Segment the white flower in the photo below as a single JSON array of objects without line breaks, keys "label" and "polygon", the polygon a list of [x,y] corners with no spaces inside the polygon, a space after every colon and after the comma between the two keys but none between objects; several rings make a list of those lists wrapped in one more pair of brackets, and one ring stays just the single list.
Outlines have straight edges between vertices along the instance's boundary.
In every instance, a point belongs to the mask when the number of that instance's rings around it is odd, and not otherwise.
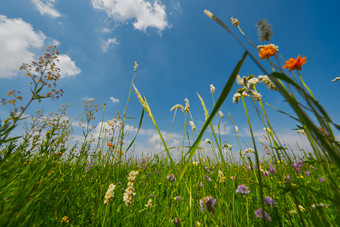
[{"label": "white flower", "polygon": [[219,114],[222,119],[224,116],[222,111],[219,111]]},{"label": "white flower", "polygon": [[196,127],[193,121],[189,121],[189,123],[193,131],[194,130],[195,132],[196,128]]},{"label": "white flower", "polygon": [[104,199],[105,197],[104,204],[105,204],[109,202],[114,196],[114,191],[116,187],[116,185],[110,184],[108,189],[106,193]]},{"label": "white flower", "polygon": [[237,92],[237,93],[234,94],[233,99],[233,103],[238,103],[240,98],[241,98],[241,94]]},{"label": "white flower", "polygon": [[152,199],[149,199],[147,204],[145,206],[148,208],[152,206]]},{"label": "white flower", "polygon": [[305,135],[306,135],[304,130],[297,130],[297,134],[298,133]]},{"label": "white flower", "polygon": [[205,141],[205,143],[210,144],[212,143],[210,139],[207,138]]},{"label": "white flower", "polygon": [[210,90],[212,94],[215,92],[215,88],[213,84],[210,85]]}]

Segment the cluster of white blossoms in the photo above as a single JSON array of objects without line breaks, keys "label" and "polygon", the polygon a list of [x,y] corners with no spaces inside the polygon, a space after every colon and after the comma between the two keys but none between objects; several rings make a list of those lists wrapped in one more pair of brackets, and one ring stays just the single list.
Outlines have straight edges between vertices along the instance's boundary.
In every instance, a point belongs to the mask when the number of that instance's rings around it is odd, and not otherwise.
[{"label": "cluster of white blossoms", "polygon": [[255,150],[251,148],[249,148],[245,149],[242,153],[243,157],[244,156],[248,153],[250,152],[251,153],[255,153]]},{"label": "cluster of white blossoms", "polygon": [[205,141],[205,143],[210,144],[212,143],[210,139],[207,138]]},{"label": "cluster of white blossoms", "polygon": [[251,96],[255,99],[253,100],[259,101],[262,99],[262,95],[255,90],[255,85],[259,84],[261,82],[265,84],[268,88],[272,90],[276,90],[276,88],[272,81],[270,80],[268,76],[265,76],[261,75],[257,78],[252,75],[252,74],[247,77],[243,76],[242,79],[240,75],[237,75],[236,82],[243,88],[238,89],[238,91],[234,94],[233,99],[233,103],[238,103],[241,97],[246,97]]},{"label": "cluster of white blossoms", "polygon": [[131,171],[128,178],[129,182],[128,183],[128,187],[125,191],[124,194],[123,199],[125,202],[126,206],[128,206],[129,207],[132,202],[132,196],[134,196],[136,194],[133,186],[133,182],[135,179],[138,173],[138,171]]},{"label": "cluster of white blossoms", "polygon": [[226,178],[221,170],[219,170],[218,173],[219,177],[219,181],[220,183],[224,183],[226,179]]},{"label": "cluster of white blossoms", "polygon": [[105,195],[105,197],[104,204],[109,203],[109,202],[114,196],[114,191],[116,187],[116,185],[112,184],[110,184],[108,189]]}]

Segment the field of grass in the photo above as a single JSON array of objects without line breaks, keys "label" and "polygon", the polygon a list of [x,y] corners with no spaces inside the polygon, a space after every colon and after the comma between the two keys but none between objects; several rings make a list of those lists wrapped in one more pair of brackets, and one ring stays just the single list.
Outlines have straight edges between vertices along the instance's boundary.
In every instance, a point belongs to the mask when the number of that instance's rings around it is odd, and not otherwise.
[{"label": "field of grass", "polygon": [[[339,191],[340,143],[335,138],[334,130],[339,131],[340,126],[332,121],[302,78],[301,71],[306,58],[283,60],[274,44],[256,46],[254,51],[248,50],[236,35],[231,32],[228,26],[209,11],[204,12],[235,37],[245,49],[245,53],[236,66],[218,97],[211,112],[207,110],[204,100],[197,94],[207,118],[201,129],[196,128],[191,116],[189,103],[173,106],[174,117],[180,113],[185,115],[182,154],[177,163],[172,155],[171,142],[165,141],[145,97],[138,90],[132,81],[128,96],[136,95],[143,108],[138,131],[145,116],[149,117],[157,130],[163,146],[163,152],[140,158],[132,155],[134,140],[127,142],[124,128],[129,100],[123,113],[117,115],[108,123],[109,129],[101,129],[99,138],[92,138],[93,129],[91,122],[100,108],[93,99],[83,103],[83,114],[79,116],[82,123],[84,139],[73,146],[68,143],[72,136],[71,121],[66,115],[67,104],[63,106],[54,113],[46,115],[42,110],[28,120],[22,137],[11,137],[11,133],[24,119],[24,114],[32,102],[58,97],[64,92],[56,84],[60,76],[55,64],[59,53],[56,47],[50,46],[44,55],[30,65],[24,64],[21,68],[31,80],[30,87],[33,95],[23,107],[16,106],[22,98],[16,90],[8,92],[8,99],[1,99],[2,104],[14,106],[10,117],[1,121],[0,132],[0,226],[210,226],[337,226],[340,222],[340,195]],[[292,150],[282,143],[272,127],[266,109],[272,107],[263,101],[256,88],[261,82],[274,92],[279,92],[294,112],[293,116],[279,109],[283,117],[294,118],[299,126],[298,133],[307,138],[310,143],[311,150]],[[233,123],[231,116],[224,115],[220,109],[230,92],[232,86],[241,86],[233,96],[234,102],[242,106],[246,114],[252,143],[247,149],[231,147],[222,135],[225,119],[229,118],[239,145],[238,129]],[[254,107],[263,124],[266,141],[260,140],[261,147],[257,143],[247,111]],[[242,78],[238,74],[246,57],[251,57],[267,77],[250,75]],[[268,43],[272,32],[265,20],[258,23],[260,38]],[[237,19],[232,18],[232,26],[237,26],[243,36],[253,45],[240,28]],[[270,73],[261,65],[260,60],[269,62],[271,66]],[[204,141],[203,136],[210,131],[211,139]],[[215,89],[212,84],[210,90],[214,98]],[[134,75],[138,72],[138,66],[135,62]],[[230,154],[237,151],[238,159]]]}]

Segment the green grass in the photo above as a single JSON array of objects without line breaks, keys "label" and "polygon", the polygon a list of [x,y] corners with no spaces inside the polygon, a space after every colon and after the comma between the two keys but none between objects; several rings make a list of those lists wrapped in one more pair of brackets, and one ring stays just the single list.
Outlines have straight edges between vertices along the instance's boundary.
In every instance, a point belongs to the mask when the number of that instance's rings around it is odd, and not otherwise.
[{"label": "green grass", "polygon": [[[291,69],[291,77],[284,73],[278,58],[273,62],[270,57],[266,59],[272,67],[272,73],[267,72],[257,59],[220,19],[208,11],[204,12],[235,37],[245,49],[245,53],[232,72],[216,102],[214,96],[215,90],[211,90],[214,107],[209,113],[203,99],[198,94],[206,119],[200,131],[192,127],[194,122],[188,104],[175,110],[172,125],[176,120],[176,114],[183,114],[185,119],[180,157],[173,157],[173,146],[165,141],[145,97],[136,88],[134,80],[138,66],[135,62],[134,75],[128,95],[128,102],[121,118],[118,113],[105,129],[101,126],[99,139],[91,136],[95,128],[91,124],[101,107],[92,100],[84,101],[82,114],[71,121],[66,118],[67,105],[63,105],[56,113],[46,114],[40,111],[29,119],[23,137],[10,137],[11,132],[23,119],[23,114],[33,101],[62,95],[53,86],[60,76],[54,65],[58,52],[55,47],[45,50],[51,55],[44,55],[48,67],[40,67],[36,75],[27,75],[32,81],[32,96],[26,105],[20,108],[15,105],[22,99],[16,92],[8,93],[12,100],[1,100],[3,104],[14,105],[10,117],[1,122],[0,133],[0,226],[168,226],[173,225],[198,226],[336,226],[340,221],[339,181],[340,177],[340,146],[332,129],[339,130],[339,126],[333,122],[311,92],[298,70],[299,81]],[[251,87],[248,81],[256,81],[254,75],[238,77],[246,57],[251,57],[264,73],[269,76],[270,86],[284,97],[294,112],[294,116],[276,108],[280,112],[294,119],[310,143],[311,150],[307,151],[298,147],[293,150],[282,144],[271,124],[266,108],[273,107],[259,98],[257,83]],[[133,146],[137,135],[126,145],[127,137],[124,127],[132,86],[143,108],[139,122],[138,131],[141,127],[145,112],[152,121],[162,141],[164,151],[142,158],[134,155]],[[229,136],[222,135],[225,130],[226,117],[218,113],[236,81],[241,86],[233,99],[245,112],[252,143],[248,144],[248,153],[242,148],[238,132],[233,130],[239,147],[227,148]],[[266,129],[264,142],[256,143],[249,111],[254,108],[258,118]],[[67,142],[72,136],[72,122],[79,118],[82,124],[84,138],[80,143],[72,146]],[[240,184],[246,186],[249,193],[238,193]],[[114,197],[107,195],[110,184],[114,185]],[[210,133],[210,144],[205,145],[202,138]],[[130,171],[139,171],[135,179],[129,178]],[[259,216],[259,208],[266,212],[267,219]],[[271,205],[266,204],[268,196],[276,202]],[[27,71],[32,66],[25,65],[21,68]],[[231,126],[236,124],[229,113]],[[238,25],[240,33],[249,40]],[[213,202],[204,205],[204,199]],[[212,125],[215,118],[218,127]],[[130,199],[128,206],[124,198]],[[269,33],[263,37],[270,39]],[[118,129],[118,137],[113,136]],[[48,75],[49,69],[55,70]]]}]

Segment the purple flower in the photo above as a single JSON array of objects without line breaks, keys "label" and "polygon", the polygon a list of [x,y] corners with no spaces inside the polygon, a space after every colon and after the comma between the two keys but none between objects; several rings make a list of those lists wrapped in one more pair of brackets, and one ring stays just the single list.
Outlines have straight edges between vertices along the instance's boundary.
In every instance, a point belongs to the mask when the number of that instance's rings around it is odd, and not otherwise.
[{"label": "purple flower", "polygon": [[[262,220],[263,216],[263,212],[261,207],[260,209],[256,210],[255,213],[255,214],[257,218],[261,218]],[[264,212],[264,213],[266,220],[271,221],[271,219],[268,213],[266,212]]]},{"label": "purple flower", "polygon": [[200,187],[203,187],[203,183],[201,181],[200,183]]},{"label": "purple flower", "polygon": [[170,182],[176,181],[176,176],[175,178],[174,174],[171,174],[166,177]]},{"label": "purple flower", "polygon": [[263,171],[263,175],[266,177],[267,177],[271,174],[267,171]]},{"label": "purple flower", "polygon": [[209,176],[205,175],[205,177],[207,181],[211,181],[211,178]]},{"label": "purple flower", "polygon": [[276,206],[276,202],[271,198],[270,197],[266,197],[265,199],[264,197],[264,204],[269,205],[271,205]]},{"label": "purple flower", "polygon": [[215,199],[211,196],[207,196],[205,197],[200,200],[200,205],[202,213],[203,212],[210,211],[214,210],[217,204],[217,200]]},{"label": "purple flower", "polygon": [[158,174],[158,171],[156,169],[154,173],[157,174]]},{"label": "purple flower", "polygon": [[205,170],[209,171],[207,170],[211,169],[209,167],[205,167]]},{"label": "purple flower", "polygon": [[121,185],[122,183],[123,182],[118,182],[118,185]]},{"label": "purple flower", "polygon": [[305,175],[307,176],[311,176],[311,173],[309,171],[305,171]]},{"label": "purple flower", "polygon": [[271,166],[269,168],[270,173],[273,174],[277,171]]},{"label": "purple flower", "polygon": [[322,178],[318,178],[319,181],[323,183],[324,183],[324,179]]},{"label": "purple flower", "polygon": [[150,194],[150,197],[153,197],[153,194]]},{"label": "purple flower", "polygon": [[174,223],[176,226],[180,224],[180,219],[177,217],[174,218]]},{"label": "purple flower", "polygon": [[87,168],[86,166],[85,172],[89,171],[89,169],[94,165],[92,163],[88,163]]},{"label": "purple flower", "polygon": [[239,185],[236,191],[236,193],[245,194],[247,194],[251,192],[247,190],[249,189],[244,185]]},{"label": "purple flower", "polygon": [[284,180],[287,181],[292,181],[290,174],[286,176],[284,176]]},{"label": "purple flower", "polygon": [[175,200],[179,201],[181,198],[181,196],[177,196],[176,195]]}]

